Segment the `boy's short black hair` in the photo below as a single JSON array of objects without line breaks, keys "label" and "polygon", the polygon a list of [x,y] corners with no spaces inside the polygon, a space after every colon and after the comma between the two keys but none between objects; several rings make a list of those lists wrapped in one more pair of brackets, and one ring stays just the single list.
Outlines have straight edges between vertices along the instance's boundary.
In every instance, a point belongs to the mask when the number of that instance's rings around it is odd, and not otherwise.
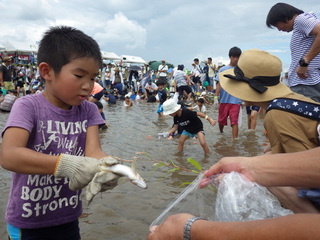
[{"label": "boy's short black hair", "polygon": [[37,56],[37,60],[38,64],[45,62],[49,64],[53,69],[55,73],[60,73],[62,66],[63,66],[71,62],[72,60],[80,58],[93,58],[97,60],[101,67],[102,63],[102,59],[101,52],[99,46],[95,40],[81,31],[71,27],[65,26],[59,26],[57,27],[51,27],[44,35],[44,36],[40,42]]},{"label": "boy's short black hair", "polygon": [[156,85],[159,86],[164,86],[165,85],[163,81],[157,81]]},{"label": "boy's short black hair", "polygon": [[178,65],[177,69],[182,71],[184,69],[184,65]]},{"label": "boy's short black hair", "polygon": [[204,99],[202,98],[198,98],[197,101],[198,102],[202,103],[203,105],[204,103]]},{"label": "boy's short black hair", "polygon": [[99,109],[103,109],[103,107],[102,103],[98,101],[99,102],[94,102],[98,108]]},{"label": "boy's short black hair", "polygon": [[241,53],[242,53],[241,49],[235,46],[236,47],[232,47],[229,51],[229,57],[240,57]]}]

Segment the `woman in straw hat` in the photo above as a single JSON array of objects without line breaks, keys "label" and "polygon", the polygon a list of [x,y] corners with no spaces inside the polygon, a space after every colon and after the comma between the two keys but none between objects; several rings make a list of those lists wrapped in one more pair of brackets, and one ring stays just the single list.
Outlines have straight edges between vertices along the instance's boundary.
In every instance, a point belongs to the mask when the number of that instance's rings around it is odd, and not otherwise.
[{"label": "woman in straw hat", "polygon": [[163,104],[163,115],[169,115],[174,117],[174,126],[168,133],[169,135],[173,133],[178,129],[178,124],[183,128],[183,132],[181,134],[179,138],[178,147],[178,151],[180,154],[183,150],[183,147],[185,142],[189,137],[193,137],[197,136],[199,140],[200,144],[204,151],[205,155],[209,155],[210,151],[208,146],[205,140],[205,135],[203,129],[203,124],[199,117],[203,118],[209,121],[209,123],[213,126],[215,125],[216,121],[211,118],[207,115],[201,112],[196,112],[185,108],[181,108],[181,105],[177,103],[174,99],[168,99]]},{"label": "woman in straw hat", "polygon": [[[254,105],[259,106],[267,110],[264,121],[264,125],[270,141],[272,153],[288,153],[301,151],[311,149],[319,146],[319,135],[317,131],[318,122],[320,119],[318,112],[320,113],[320,106],[314,101],[302,95],[293,92],[284,84],[279,82],[282,69],[281,61],[275,56],[261,50],[253,49],[243,52],[235,68],[222,72],[219,76],[221,86],[232,95],[241,99],[248,105]],[[297,189],[288,187],[284,188],[270,188],[271,192],[278,197],[283,206],[290,209],[295,213],[310,212],[314,212],[318,213],[318,206],[320,206],[320,191],[316,196],[312,193],[312,199],[309,199],[309,192],[305,190],[298,191]]]}]

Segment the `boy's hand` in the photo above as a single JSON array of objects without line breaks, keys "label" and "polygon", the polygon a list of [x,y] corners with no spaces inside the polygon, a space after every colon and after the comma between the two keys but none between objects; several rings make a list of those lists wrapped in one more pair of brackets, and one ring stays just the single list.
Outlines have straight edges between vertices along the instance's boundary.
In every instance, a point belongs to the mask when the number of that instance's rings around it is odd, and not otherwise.
[{"label": "boy's hand", "polygon": [[216,121],[211,118],[210,117],[209,121],[212,126],[214,126],[216,123]]},{"label": "boy's hand", "polygon": [[[92,181],[97,172],[100,172],[100,163],[102,162],[97,159],[88,157],[76,156],[65,154],[61,154],[58,159],[54,173],[54,177],[69,177],[69,188],[74,191],[81,189],[88,185],[88,183]],[[110,165],[116,164],[119,162],[116,160],[114,158],[112,162],[106,162]],[[110,174],[109,178],[117,178],[117,176],[111,173]]]},{"label": "boy's hand", "polygon": [[96,195],[100,192],[103,192],[107,190],[113,189],[117,184],[120,176],[118,175],[113,174],[112,172],[101,171],[96,173],[92,180],[88,185],[86,189],[86,198],[89,203],[91,202],[95,195]]}]

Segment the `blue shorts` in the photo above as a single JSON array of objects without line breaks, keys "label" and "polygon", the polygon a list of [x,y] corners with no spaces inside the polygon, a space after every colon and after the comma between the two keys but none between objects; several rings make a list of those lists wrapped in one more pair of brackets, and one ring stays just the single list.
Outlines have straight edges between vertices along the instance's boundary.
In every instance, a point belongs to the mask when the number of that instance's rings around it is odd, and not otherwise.
[{"label": "blue shorts", "polygon": [[9,239],[12,240],[31,240],[36,239],[57,240],[55,239],[64,240],[81,240],[80,236],[79,223],[77,219],[76,221],[69,223],[56,226],[40,228],[32,229],[21,229],[13,226],[9,224],[7,224],[7,230],[9,235]]},{"label": "blue shorts", "polygon": [[157,112],[158,114],[163,112],[163,106],[161,103],[158,107]]},{"label": "blue shorts", "polygon": [[182,135],[188,136],[192,138],[196,137],[199,132],[201,132],[205,135],[204,131],[199,131],[198,133],[194,134],[191,133],[185,130],[183,130],[181,134]]},{"label": "blue shorts", "polygon": [[261,107],[255,106],[246,106],[246,109],[247,115],[250,115],[252,111],[257,111],[258,112],[260,108]]}]

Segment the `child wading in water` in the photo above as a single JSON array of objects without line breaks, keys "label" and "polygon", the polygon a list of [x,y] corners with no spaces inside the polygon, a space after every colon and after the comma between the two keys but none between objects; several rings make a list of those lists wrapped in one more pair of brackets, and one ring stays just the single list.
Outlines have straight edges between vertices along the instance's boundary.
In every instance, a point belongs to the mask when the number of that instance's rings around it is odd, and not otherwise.
[{"label": "child wading in water", "polygon": [[174,117],[174,126],[168,133],[169,135],[173,133],[178,129],[178,124],[183,128],[183,132],[181,134],[179,138],[178,147],[178,151],[180,154],[183,150],[183,147],[185,142],[189,137],[193,137],[197,136],[199,140],[200,144],[204,151],[205,155],[209,155],[210,151],[208,146],[205,140],[205,137],[203,129],[203,124],[199,117],[203,118],[209,121],[209,123],[213,126],[215,125],[216,121],[211,118],[203,113],[199,112],[195,112],[185,108],[181,108],[181,105],[176,103],[173,99],[168,99],[170,100],[165,101],[163,105],[164,115],[169,115]]},{"label": "child wading in water", "polygon": [[91,201],[98,192],[108,190],[116,186],[119,177],[111,172],[100,172],[100,164],[116,165],[118,161],[104,153],[101,148],[98,125],[105,123],[94,104],[86,100],[90,95],[102,61],[100,49],[96,41],[79,30],[69,27],[55,27],[47,31],[40,43],[38,53],[38,61],[41,78],[45,80],[45,91],[17,99],[12,109],[2,134],[3,139],[0,154],[0,162],[2,167],[12,172],[12,183],[6,213],[8,235],[10,240],[40,239],[80,240],[78,219],[82,213],[81,189],[87,186],[86,193],[87,200]]},{"label": "child wading in water", "polygon": [[165,118],[163,112],[163,104],[166,100],[167,98],[167,94],[165,89],[163,88],[165,87],[163,82],[162,81],[158,81],[157,83],[158,91],[159,104],[157,112],[160,119],[161,118]]}]

